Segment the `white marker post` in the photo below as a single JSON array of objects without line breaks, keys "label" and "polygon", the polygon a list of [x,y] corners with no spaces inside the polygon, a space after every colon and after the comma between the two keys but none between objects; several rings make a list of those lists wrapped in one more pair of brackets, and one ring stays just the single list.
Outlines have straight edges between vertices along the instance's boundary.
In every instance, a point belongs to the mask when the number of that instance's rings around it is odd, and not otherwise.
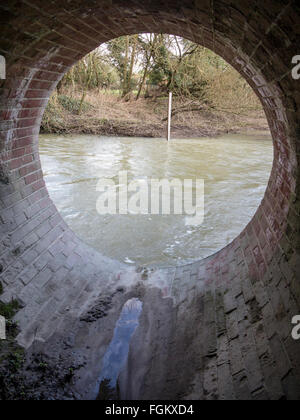
[{"label": "white marker post", "polygon": [[170,141],[171,139],[171,125],[172,109],[172,92],[170,92],[169,95],[169,102],[168,119],[168,133],[167,140]]}]

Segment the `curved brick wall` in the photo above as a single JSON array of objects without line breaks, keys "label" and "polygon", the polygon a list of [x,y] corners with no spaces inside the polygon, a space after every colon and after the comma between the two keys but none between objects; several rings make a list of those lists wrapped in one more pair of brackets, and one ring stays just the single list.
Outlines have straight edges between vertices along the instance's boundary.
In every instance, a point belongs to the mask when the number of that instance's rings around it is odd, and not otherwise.
[{"label": "curved brick wall", "polygon": [[32,342],[33,318],[38,315],[42,320],[50,306],[54,318],[40,336],[46,339],[53,333],[59,317],[56,313],[64,304],[63,291],[69,290],[72,284],[86,284],[87,277],[94,278],[101,270],[101,258],[82,244],[66,226],[48,196],[43,179],[38,152],[38,137],[40,121],[49,96],[62,76],[74,63],[101,43],[124,34],[148,32],[162,32],[176,34],[192,40],[213,50],[235,67],[251,85],[263,103],[274,138],[275,163],[266,195],[252,222],[232,244],[212,258],[177,270],[174,281],[192,277],[206,282],[206,290],[203,295],[205,324],[203,329],[207,346],[202,358],[209,360],[204,371],[204,394],[198,393],[197,397],[300,398],[300,344],[291,339],[291,318],[300,312],[299,158],[300,148],[300,82],[291,78],[292,57],[300,53],[300,7],[297,1],[215,0],[126,0],[45,1],[37,0],[2,0],[0,7],[0,53],[7,58],[7,80],[1,81],[0,112],[0,279],[4,286],[3,300],[15,295],[25,304],[19,320],[25,331],[19,340],[27,346]]}]

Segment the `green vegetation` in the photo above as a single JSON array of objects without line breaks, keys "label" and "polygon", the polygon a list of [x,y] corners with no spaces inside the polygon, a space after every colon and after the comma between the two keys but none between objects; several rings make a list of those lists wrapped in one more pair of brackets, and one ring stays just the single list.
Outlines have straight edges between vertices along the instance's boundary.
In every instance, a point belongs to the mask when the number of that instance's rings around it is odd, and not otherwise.
[{"label": "green vegetation", "polygon": [[[76,399],[69,388],[76,371],[82,366],[78,365],[70,365],[69,360],[64,361],[59,358],[56,360],[51,360],[42,352],[26,354],[23,348],[17,344],[16,338],[19,333],[19,329],[18,324],[12,319],[21,307],[17,301],[13,300],[8,303],[0,302],[0,314],[6,318],[6,340],[0,340],[0,401],[7,400],[37,400],[60,399]],[[3,292],[3,288],[0,281],[0,296]]]},{"label": "green vegetation", "polygon": [[7,304],[2,302],[0,302],[0,315],[1,315],[7,319],[8,321],[12,319],[17,312],[19,310],[20,306],[18,302],[14,300],[11,301],[11,302]]},{"label": "green vegetation", "polygon": [[[16,342],[16,338],[19,332],[18,324],[14,322],[13,318],[20,308],[19,302],[12,300],[11,302],[7,303],[0,302],[0,315],[6,318],[6,340],[0,340],[0,400],[8,399],[12,396],[11,391],[12,389],[17,390],[18,394],[21,400],[22,398],[23,389],[21,384],[18,384],[17,376],[24,363],[24,351]],[[0,282],[0,296],[3,292],[3,288]]]},{"label": "green vegetation", "polygon": [[60,95],[57,97],[60,105],[66,110],[73,113],[87,112],[88,110],[93,109],[91,105],[85,102],[82,102],[75,98],[72,98],[68,96],[64,95]]},{"label": "green vegetation", "polygon": [[186,135],[210,135],[251,127],[268,128],[260,102],[248,84],[229,64],[209,50],[184,39],[172,35],[144,34],[121,37],[103,45],[80,61],[68,72],[59,84],[50,101],[43,119],[42,132],[107,134],[128,135],[163,136],[166,124],[168,93],[172,91],[174,99],[173,118],[173,128]]},{"label": "green vegetation", "polygon": [[[17,323],[12,320],[20,308],[19,302],[15,300],[10,301],[12,302],[6,303],[0,301],[0,315],[6,319],[6,332],[7,340],[0,341],[0,363],[3,359],[3,355],[6,356],[6,352],[15,346],[14,345],[15,339],[19,332]],[[3,287],[0,281],[0,296],[3,292]]]}]

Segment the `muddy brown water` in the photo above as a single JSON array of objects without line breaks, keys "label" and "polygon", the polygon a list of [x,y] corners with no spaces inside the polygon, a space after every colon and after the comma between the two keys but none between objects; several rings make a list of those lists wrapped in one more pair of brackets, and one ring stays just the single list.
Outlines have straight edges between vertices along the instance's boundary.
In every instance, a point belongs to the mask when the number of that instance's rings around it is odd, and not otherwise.
[{"label": "muddy brown water", "polygon": [[[144,266],[174,266],[206,257],[220,250],[234,239],[246,226],[253,216],[264,195],[270,174],[273,160],[273,149],[270,134],[254,133],[250,135],[227,135],[217,138],[173,140],[169,143],[162,139],[132,138],[116,138],[85,135],[67,136],[45,135],[40,136],[40,153],[46,182],[51,196],[65,220],[77,235],[104,255],[128,264]],[[186,215],[108,215],[102,216],[97,213],[96,203],[100,193],[95,190],[99,178],[112,178],[117,184],[119,171],[128,171],[129,180],[150,178],[165,179],[205,179],[205,216],[203,225],[195,227],[186,224]]]},{"label": "muddy brown water", "polygon": [[[215,310],[213,293],[206,285],[201,261],[182,267],[177,266],[209,256],[230,242],[250,221],[263,197],[270,174],[273,158],[273,149],[270,135],[257,133],[249,135],[229,135],[213,139],[173,140],[170,144],[161,139],[113,138],[90,136],[41,136],[41,159],[50,195],[70,227],[85,241],[104,255],[95,254],[98,272],[83,284],[79,281],[71,285],[68,281],[60,294],[65,293],[65,304],[59,312],[59,323],[51,334],[42,335],[47,328],[44,317],[35,320],[34,327],[35,340],[29,350],[28,355],[43,354],[49,368],[55,372],[72,372],[73,376],[63,389],[59,388],[59,377],[51,375],[41,391],[50,399],[123,399],[127,400],[188,399],[215,399],[217,395],[214,387],[207,392],[202,374],[210,371],[210,358],[217,345],[207,323]],[[99,194],[96,189],[99,178],[111,178],[117,181],[119,171],[128,171],[129,180],[150,178],[167,179],[205,179],[205,217],[202,226],[193,227],[186,225],[186,215],[152,216],[114,215],[98,216],[96,205]],[[94,252],[87,247],[87,252]]]}]

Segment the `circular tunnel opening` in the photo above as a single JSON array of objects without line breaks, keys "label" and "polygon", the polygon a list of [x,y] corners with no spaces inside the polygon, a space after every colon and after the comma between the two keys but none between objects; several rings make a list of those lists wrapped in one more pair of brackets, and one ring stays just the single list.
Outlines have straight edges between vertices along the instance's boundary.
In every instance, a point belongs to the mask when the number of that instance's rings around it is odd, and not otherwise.
[{"label": "circular tunnel opening", "polygon": [[[85,58],[69,71],[50,100],[42,124],[42,131],[65,131],[68,135],[40,135],[40,154],[44,176],[51,198],[70,228],[83,240],[104,255],[128,264],[153,267],[182,265],[210,256],[227,246],[244,230],[255,214],[265,194],[273,163],[273,146],[263,108],[252,90],[238,73],[220,57],[209,50],[177,36],[161,35],[162,44],[169,55],[168,69],[159,55],[147,61],[146,41],[152,49],[157,36],[152,33],[122,37],[102,46]],[[97,204],[100,194],[97,188],[100,179],[112,179],[118,188],[129,187],[125,214],[121,210],[118,195],[116,211],[99,214]],[[189,179],[193,181],[191,196],[194,210],[197,200],[196,181],[204,181],[204,218],[194,224],[186,211],[191,205],[186,205],[185,184]],[[172,140],[168,143],[165,138],[168,91],[173,91],[173,105],[175,110],[172,122]],[[159,214],[155,214],[151,189],[153,180],[169,183],[169,187],[160,185]],[[131,71],[130,89],[124,93],[123,64],[126,57]],[[106,135],[108,125],[114,125],[113,136]],[[181,210],[175,210],[175,200],[182,200]],[[136,209],[129,206],[138,191],[140,195],[135,199]],[[170,202],[165,211],[162,202],[163,198]],[[130,190],[130,183],[138,181],[139,185]],[[148,189],[146,196],[141,194],[146,184]],[[182,184],[178,188],[172,184],[175,180]],[[111,190],[109,201],[116,191]],[[131,132],[141,134],[130,137]]]},{"label": "circular tunnel opening", "polygon": [[[245,230],[229,245],[211,258],[171,270],[171,280],[174,300],[163,299],[159,289],[149,290],[155,294],[150,306],[145,298],[143,314],[153,313],[160,322],[152,323],[151,359],[152,372],[146,366],[144,377],[150,393],[138,392],[134,399],[164,398],[207,399],[299,399],[299,358],[298,343],[290,335],[292,317],[299,312],[299,293],[299,82],[291,77],[291,63],[298,46],[299,5],[295,2],[262,2],[249,5],[249,1],[197,2],[186,1],[158,2],[146,0],[141,3],[117,1],[88,3],[70,2],[67,9],[63,3],[55,0],[42,5],[38,1],[13,3],[4,0],[0,7],[8,24],[4,24],[0,42],[1,53],[7,58],[7,79],[1,83],[1,161],[0,174],[1,258],[0,267],[2,300],[8,302],[14,297],[22,301],[22,308],[17,315],[21,331],[17,342],[28,349],[38,339],[48,350],[50,339],[64,346],[66,335],[74,343],[73,329],[69,337],[68,320],[77,322],[83,311],[88,320],[96,314],[90,304],[107,293],[112,281],[119,286],[123,278],[109,262],[80,241],[66,225],[50,199],[43,180],[38,150],[38,136],[41,119],[50,94],[64,73],[76,62],[99,45],[123,34],[161,32],[177,33],[213,50],[233,65],[253,88],[263,104],[271,130],[274,143],[275,161],[267,190],[261,205]],[[101,340],[105,328],[99,328],[99,336],[84,325],[85,334],[81,335],[86,356],[87,344],[85,338]],[[145,335],[129,360],[140,360],[149,335]],[[132,379],[134,386],[141,379],[140,370],[135,368]],[[134,268],[126,279],[132,274],[139,283],[143,276]],[[165,313],[161,312],[162,303],[169,306]],[[168,326],[163,332],[159,327],[160,323]],[[52,390],[51,399],[57,397],[56,390]],[[123,375],[123,385],[129,383]],[[161,364],[160,354],[166,362]]]}]

